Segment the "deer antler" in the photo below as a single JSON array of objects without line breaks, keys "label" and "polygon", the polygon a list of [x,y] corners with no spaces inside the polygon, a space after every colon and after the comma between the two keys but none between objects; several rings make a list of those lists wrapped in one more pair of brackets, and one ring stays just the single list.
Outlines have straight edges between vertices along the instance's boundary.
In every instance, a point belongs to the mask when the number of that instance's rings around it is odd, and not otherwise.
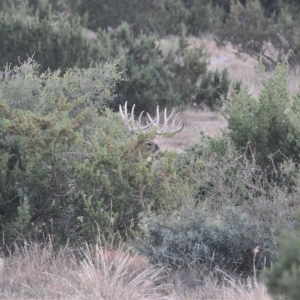
[{"label": "deer antler", "polygon": [[[124,113],[121,106],[122,105],[119,105],[119,109],[122,117],[128,130],[132,132],[139,132],[145,130],[151,126],[152,126],[152,121],[151,123],[144,126],[141,125],[142,113],[143,115],[144,111],[141,112],[137,123],[134,119],[134,113],[135,103],[133,106],[131,111],[131,115],[130,119],[128,119],[127,110],[127,100],[125,103],[124,109]],[[138,125],[136,126],[135,127],[135,122]],[[131,121],[131,125],[130,127],[130,123]]]},{"label": "deer antler", "polygon": [[[175,125],[176,121],[176,119],[179,113],[176,114],[174,118],[173,117],[174,113],[173,109],[171,113],[168,118],[167,116],[167,109],[164,110],[164,121],[162,127],[160,123],[159,106],[157,106],[157,109],[156,118],[153,120],[149,114],[147,113],[148,118],[150,122],[149,124],[147,121],[147,125],[143,126],[141,124],[142,115],[145,111],[141,112],[137,122],[134,119],[134,113],[135,103],[132,108],[130,119],[128,119],[127,110],[127,102],[126,100],[123,112],[121,105],[119,107],[120,112],[125,124],[129,131],[134,132],[139,132],[145,130],[151,126],[156,127],[156,134],[159,135],[175,134],[181,131],[184,127],[184,123],[181,119],[176,127]],[[173,118],[173,120],[169,129],[168,127],[168,122]],[[131,122],[131,127],[130,125]]]},{"label": "deer antler", "polygon": [[185,124],[184,123],[181,119],[176,127],[175,128],[176,119],[179,113],[176,114],[171,124],[171,128],[169,130],[168,125],[169,120],[171,120],[174,114],[174,108],[168,118],[167,115],[167,110],[165,107],[164,114],[164,122],[161,128],[159,128],[160,124],[159,107],[158,105],[157,108],[157,113],[156,118],[154,121],[151,117],[147,112],[147,115],[152,124],[152,126],[156,126],[158,128],[156,132],[159,135],[171,134],[175,134],[179,132],[183,129]]}]

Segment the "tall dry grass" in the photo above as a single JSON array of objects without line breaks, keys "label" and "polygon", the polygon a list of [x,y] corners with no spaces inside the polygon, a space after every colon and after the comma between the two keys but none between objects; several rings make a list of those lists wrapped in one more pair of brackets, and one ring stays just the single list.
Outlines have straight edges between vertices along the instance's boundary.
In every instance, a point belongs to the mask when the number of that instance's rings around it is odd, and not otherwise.
[{"label": "tall dry grass", "polygon": [[186,289],[186,288],[181,291],[177,291],[176,295],[176,299],[197,300],[272,300],[270,296],[268,295],[266,287],[260,283],[255,286],[254,288],[252,284],[247,284],[239,282],[237,283],[233,280],[234,281],[229,280],[226,285],[221,286],[214,280],[208,278],[202,285],[200,285],[195,289]]},{"label": "tall dry grass", "polygon": [[147,259],[136,254],[131,254],[132,250],[121,247],[114,249],[107,246],[102,247],[99,243],[93,246],[89,245],[81,249],[66,249],[54,250],[51,243],[46,246],[41,246],[35,243],[30,244],[26,243],[24,247],[15,249],[14,253],[4,259],[4,268],[1,273],[0,284],[0,299],[100,299],[113,300],[123,299],[144,300],[167,299],[172,300],[183,299],[198,300],[202,299],[229,300],[270,300],[264,285],[253,281],[246,284],[238,283],[232,278],[225,274],[223,284],[219,285],[216,280],[209,276],[195,287],[190,288],[183,278],[173,274],[167,273],[164,269],[150,265]]},{"label": "tall dry grass", "polygon": [[163,299],[168,286],[163,283],[163,278],[166,274],[163,269],[154,267],[149,264],[147,260],[138,255],[131,255],[130,250],[125,250],[122,246],[113,250],[103,247],[99,244],[91,246],[86,245],[85,249],[70,250],[66,249],[54,250],[51,243],[44,247],[34,244],[27,244],[22,248],[16,247],[16,252],[5,259],[3,272],[0,284],[0,299],[134,299],[138,300],[145,299]]}]

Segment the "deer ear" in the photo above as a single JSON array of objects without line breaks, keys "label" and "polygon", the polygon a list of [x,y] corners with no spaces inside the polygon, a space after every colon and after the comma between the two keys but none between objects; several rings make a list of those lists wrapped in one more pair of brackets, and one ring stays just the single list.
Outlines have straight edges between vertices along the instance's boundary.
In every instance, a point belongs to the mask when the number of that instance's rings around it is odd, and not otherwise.
[{"label": "deer ear", "polygon": [[157,139],[153,139],[153,141],[152,139],[153,143],[157,144],[158,140],[157,142]]}]

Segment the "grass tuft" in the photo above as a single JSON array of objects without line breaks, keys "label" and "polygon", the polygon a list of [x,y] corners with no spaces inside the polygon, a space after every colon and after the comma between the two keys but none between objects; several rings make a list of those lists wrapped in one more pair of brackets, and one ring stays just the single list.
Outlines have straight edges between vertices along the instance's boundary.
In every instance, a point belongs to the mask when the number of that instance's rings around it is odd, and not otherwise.
[{"label": "grass tuft", "polygon": [[25,243],[23,248],[15,247],[14,253],[4,259],[4,269],[0,279],[0,299],[83,299],[116,300],[120,299],[141,300],[151,299],[174,300],[184,299],[189,300],[203,299],[228,300],[272,300],[267,294],[265,286],[254,279],[250,279],[245,283],[237,281],[228,275],[220,271],[223,277],[222,284],[213,277],[209,275],[192,287],[186,281],[188,275],[168,274],[165,269],[150,265],[147,259],[137,254],[132,254],[133,249],[125,249],[124,244],[115,249],[109,245],[87,245],[83,248],[77,249],[62,248],[58,250],[53,249],[51,243],[43,246],[33,243]]}]

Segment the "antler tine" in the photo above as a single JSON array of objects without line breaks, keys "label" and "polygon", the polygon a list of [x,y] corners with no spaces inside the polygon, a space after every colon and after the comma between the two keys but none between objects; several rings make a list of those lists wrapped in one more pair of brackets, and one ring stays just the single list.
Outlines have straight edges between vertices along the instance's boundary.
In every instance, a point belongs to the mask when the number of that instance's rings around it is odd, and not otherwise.
[{"label": "antler tine", "polygon": [[175,111],[174,112],[174,108],[168,118],[167,115],[167,111],[165,108],[164,115],[164,122],[163,127],[159,130],[157,132],[158,135],[173,134],[175,134],[181,131],[184,127],[184,123],[181,119],[176,129],[175,127],[176,119],[179,114],[179,113],[176,114],[172,121],[170,130],[168,130],[168,123],[173,116]]},{"label": "antler tine", "polygon": [[149,114],[147,112],[147,115],[149,119],[152,123],[152,126],[159,126],[160,119],[159,112],[159,106],[157,106],[156,118],[153,120]]},{"label": "antler tine", "polygon": [[125,115],[123,113],[122,107],[123,106],[119,105],[119,111],[124,121],[126,120]]},{"label": "antler tine", "polygon": [[[174,128],[174,124],[175,126],[176,119],[179,114],[180,113],[177,113],[174,118],[171,125],[173,131]],[[181,120],[179,123],[180,125]]]},{"label": "antler tine", "polygon": [[[168,125],[169,120],[173,117],[174,111],[173,109],[170,114],[168,118],[167,115],[167,110],[165,107],[164,114],[164,123],[162,129],[157,131],[158,132],[156,133],[161,135],[167,133]],[[171,129],[170,134],[172,131]]]},{"label": "antler tine", "polygon": [[164,119],[163,128],[162,126],[161,130],[158,130],[158,134],[162,134],[166,132],[167,128],[167,125],[169,118],[167,118],[167,108],[165,108],[164,113]]},{"label": "antler tine", "polygon": [[153,126],[154,124],[155,119],[154,121],[148,113],[147,111],[146,113],[150,121],[150,124],[151,122]]},{"label": "antler tine", "polygon": [[159,106],[157,104],[157,110],[156,123],[156,124],[154,125],[159,126],[160,120],[159,110]]},{"label": "antler tine", "polygon": [[[185,123],[181,120],[180,120],[176,129],[174,129],[174,124],[175,126],[176,119],[179,114],[180,113],[177,113],[174,118],[172,122],[171,128],[172,126],[172,132],[177,133],[181,131],[184,127]],[[182,124],[180,127],[181,122]]]},{"label": "antler tine", "polygon": [[[164,122],[163,129],[161,130],[166,131],[167,129],[167,121],[168,123],[167,115],[167,108],[165,108],[164,113]],[[170,116],[171,118],[172,113],[172,111]]]},{"label": "antler tine", "polygon": [[[134,128],[134,112],[135,104],[132,106],[131,115],[132,128]],[[125,104],[126,106],[126,112],[127,110],[127,100]]]},{"label": "antler tine", "polygon": [[[139,115],[138,121],[136,127],[135,124],[134,117],[134,113],[135,103],[133,106],[131,112],[131,117],[129,121],[128,117],[127,110],[127,102],[126,100],[124,107],[124,112],[121,105],[119,105],[119,110],[122,117],[124,121],[125,125],[130,132],[139,132],[145,130],[154,124],[152,120],[151,123],[144,126],[141,125],[141,121],[143,112]],[[131,122],[132,126],[130,126],[130,120]]]},{"label": "antler tine", "polygon": [[168,118],[167,121],[167,122],[172,118],[175,111],[174,108],[171,112],[171,113]]},{"label": "antler tine", "polygon": [[[142,111],[139,116],[138,121],[138,126],[141,130],[141,124],[142,114],[145,112],[143,111]],[[150,124],[148,124],[145,126],[150,125],[147,127],[147,128],[151,126],[153,124],[148,125]]]},{"label": "antler tine", "polygon": [[[164,121],[161,129],[159,129],[160,123],[159,106],[157,106],[156,114],[156,118],[152,119],[150,115],[147,113],[148,118],[150,122],[150,124],[147,120],[147,125],[142,126],[142,116],[144,111],[141,112],[137,121],[134,120],[134,113],[135,105],[131,108],[130,119],[128,119],[127,108],[127,102],[126,100],[123,111],[121,104],[119,107],[120,113],[128,130],[132,132],[139,132],[145,130],[152,126],[158,127],[156,129],[156,134],[159,135],[171,134],[175,134],[179,132],[183,129],[185,124],[181,119],[176,128],[175,126],[177,117],[179,113],[176,114],[174,118],[173,117],[175,111],[173,109],[168,117],[167,115],[167,109],[164,110]],[[173,118],[170,129],[168,127],[168,122]]]},{"label": "antler tine", "polygon": [[130,129],[130,128],[127,112],[127,101],[125,104],[124,110],[124,114],[123,111],[122,107],[123,106],[119,105],[119,110],[122,117],[124,121],[127,128]]}]

